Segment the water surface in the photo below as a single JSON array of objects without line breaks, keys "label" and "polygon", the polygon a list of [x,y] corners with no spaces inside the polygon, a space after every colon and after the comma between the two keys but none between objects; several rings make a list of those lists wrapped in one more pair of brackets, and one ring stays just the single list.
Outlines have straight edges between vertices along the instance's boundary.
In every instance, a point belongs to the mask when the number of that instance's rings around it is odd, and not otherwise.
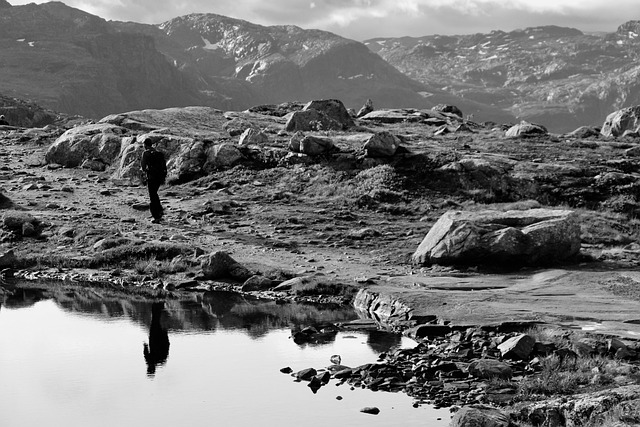
[{"label": "water surface", "polygon": [[[319,368],[329,366],[331,355],[340,354],[344,365],[353,366],[376,361],[378,354],[396,346],[413,346],[412,341],[382,332],[340,332],[322,344],[297,345],[290,337],[291,329],[324,322],[336,322],[356,318],[353,310],[249,300],[233,294],[209,293],[189,301],[148,302],[104,299],[90,292],[43,295],[35,291],[24,291],[5,301],[0,310],[0,425],[5,427],[42,425],[69,426],[173,426],[177,425],[262,426],[296,425],[325,427],[329,424],[349,426],[446,426],[450,417],[448,411],[425,407],[413,408],[413,399],[403,394],[350,389],[348,385],[336,386],[334,380],[314,393],[307,386],[280,372],[280,368],[288,366],[295,371],[310,367]],[[364,406],[377,406],[382,412],[375,416],[358,412]]]}]

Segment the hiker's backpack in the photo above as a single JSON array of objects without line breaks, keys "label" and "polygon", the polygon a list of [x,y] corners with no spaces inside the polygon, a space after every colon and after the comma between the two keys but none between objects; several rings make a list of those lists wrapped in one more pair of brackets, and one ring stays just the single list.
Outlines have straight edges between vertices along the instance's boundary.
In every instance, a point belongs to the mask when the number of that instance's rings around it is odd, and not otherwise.
[{"label": "hiker's backpack", "polygon": [[158,180],[164,183],[167,173],[165,158],[163,153],[159,151],[155,150],[148,150],[147,167],[147,178],[150,179]]}]

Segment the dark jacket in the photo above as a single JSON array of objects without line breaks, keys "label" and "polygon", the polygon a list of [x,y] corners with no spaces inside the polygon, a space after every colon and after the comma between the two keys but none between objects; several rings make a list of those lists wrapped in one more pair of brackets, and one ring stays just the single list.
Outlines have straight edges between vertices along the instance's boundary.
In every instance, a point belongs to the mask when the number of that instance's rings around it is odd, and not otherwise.
[{"label": "dark jacket", "polygon": [[145,149],[142,155],[141,164],[142,171],[145,173],[148,181],[164,182],[167,174],[166,161],[163,153],[151,147]]}]

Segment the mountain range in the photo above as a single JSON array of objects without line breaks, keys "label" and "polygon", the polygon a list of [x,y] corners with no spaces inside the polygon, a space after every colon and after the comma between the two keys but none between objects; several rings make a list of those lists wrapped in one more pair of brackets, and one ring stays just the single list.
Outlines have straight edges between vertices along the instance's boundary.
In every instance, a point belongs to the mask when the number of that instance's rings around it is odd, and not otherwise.
[{"label": "mountain range", "polygon": [[140,109],[202,105],[228,110],[246,109],[255,105],[337,98],[356,110],[371,98],[376,108],[430,108],[441,103],[455,105],[476,121],[512,122],[521,118],[541,122],[551,129],[568,130],[584,124],[601,124],[609,111],[638,101],[638,87],[637,42],[638,22],[631,22],[620,27],[616,34],[588,35],[572,28],[542,27],[506,33],[500,31],[466,36],[430,36],[418,38],[374,39],[361,43],[321,30],[307,30],[294,26],[264,26],[214,14],[191,14],[156,25],[106,20],[58,2],[17,6],[0,0],[0,95],[33,101],[51,110],[97,119],[109,114]]},{"label": "mountain range", "polygon": [[380,38],[364,41],[368,47],[411,78],[440,88],[458,96],[494,106],[510,112],[517,117],[542,124],[557,131],[569,131],[579,126],[602,124],[607,114],[621,108],[640,104],[640,21],[629,21],[618,28],[616,32],[604,34],[586,34],[576,29],[553,26],[534,27],[509,32],[497,31],[485,34],[391,38]]}]

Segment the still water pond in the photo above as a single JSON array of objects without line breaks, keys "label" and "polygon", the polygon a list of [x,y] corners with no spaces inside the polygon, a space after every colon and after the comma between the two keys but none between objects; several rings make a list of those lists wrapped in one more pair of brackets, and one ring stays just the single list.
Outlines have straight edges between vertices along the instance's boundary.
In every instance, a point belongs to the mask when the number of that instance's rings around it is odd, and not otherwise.
[{"label": "still water pond", "polygon": [[[88,290],[54,294],[33,290],[19,290],[11,297],[5,298],[0,308],[0,425],[10,427],[43,425],[64,426],[184,426],[207,425],[230,426],[392,426],[447,426],[450,412],[426,407],[413,408],[413,399],[401,393],[373,392],[331,382],[314,393],[307,386],[280,372],[287,365],[295,371],[310,367],[321,368],[328,366],[332,355],[341,355],[343,364],[349,366],[375,362],[379,353],[398,346],[408,347],[414,345],[412,341],[379,331],[341,332],[323,344],[297,345],[290,337],[292,328],[327,322],[338,322],[357,318],[356,313],[347,309],[323,309],[316,306],[250,300],[231,293],[211,292],[188,301],[169,301],[162,303],[109,299]],[[364,406],[377,406],[381,411],[378,416],[359,412]]]}]

